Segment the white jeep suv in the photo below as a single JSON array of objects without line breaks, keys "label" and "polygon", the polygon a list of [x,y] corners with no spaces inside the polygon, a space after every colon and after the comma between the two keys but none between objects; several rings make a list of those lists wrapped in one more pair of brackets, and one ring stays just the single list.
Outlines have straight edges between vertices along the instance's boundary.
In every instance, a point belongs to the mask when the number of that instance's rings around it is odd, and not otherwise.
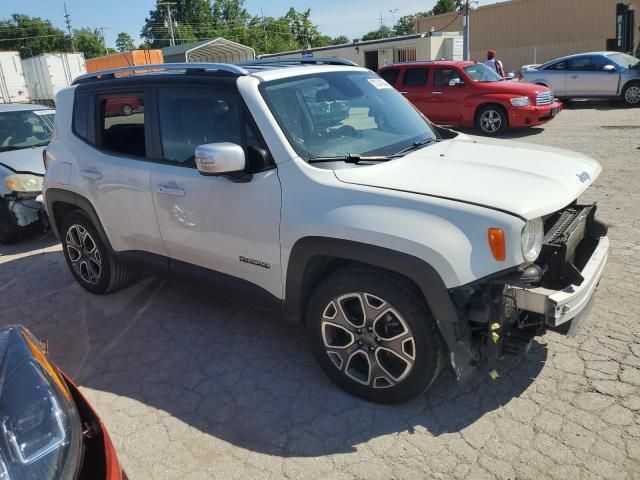
[{"label": "white jeep suv", "polygon": [[[305,324],[310,347],[324,371],[347,391],[372,401],[390,403],[407,400],[429,387],[446,364],[461,382],[485,363],[528,351],[534,337],[551,329],[570,334],[588,310],[607,258],[606,226],[595,219],[595,205],[580,205],[577,199],[602,171],[599,163],[581,154],[513,142],[477,139],[432,125],[393,88],[371,71],[335,60],[301,59],[247,64],[171,64],[127,68],[84,75],[58,94],[54,137],[46,151],[45,202],[51,224],[61,240],[66,261],[79,284],[92,293],[105,294],[129,284],[133,271],[173,274],[261,292],[281,305],[284,317]],[[122,113],[122,104],[136,105],[135,111]]]}]

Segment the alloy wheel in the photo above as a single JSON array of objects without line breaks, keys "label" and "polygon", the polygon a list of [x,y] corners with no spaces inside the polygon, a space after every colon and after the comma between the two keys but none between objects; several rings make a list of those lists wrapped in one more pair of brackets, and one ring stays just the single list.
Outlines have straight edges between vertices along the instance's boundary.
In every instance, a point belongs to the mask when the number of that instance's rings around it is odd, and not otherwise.
[{"label": "alloy wheel", "polygon": [[634,105],[640,102],[640,86],[635,85],[628,87],[625,93],[625,101],[630,104],[634,104]]},{"label": "alloy wheel", "polygon": [[415,364],[415,340],[407,323],[396,309],[383,299],[365,292],[353,292],[334,298],[324,307],[321,324],[321,331],[324,348],[333,365],[341,372],[352,380],[366,386],[376,389],[392,387],[400,383],[409,375]]},{"label": "alloy wheel", "polygon": [[492,110],[487,110],[480,116],[480,123],[482,130],[488,133],[495,133],[501,129],[502,123],[502,117],[498,111]]},{"label": "alloy wheel", "polygon": [[86,283],[94,285],[100,281],[102,270],[102,260],[98,246],[86,228],[77,224],[75,224],[68,228],[65,239],[67,252],[72,266],[77,275]]}]

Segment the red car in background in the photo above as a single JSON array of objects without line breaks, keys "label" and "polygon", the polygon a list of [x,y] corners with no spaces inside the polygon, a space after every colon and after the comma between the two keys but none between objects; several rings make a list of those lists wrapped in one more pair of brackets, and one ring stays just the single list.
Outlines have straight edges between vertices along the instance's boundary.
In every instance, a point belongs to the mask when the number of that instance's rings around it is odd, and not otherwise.
[{"label": "red car in background", "polygon": [[126,480],[126,475],[122,472],[112,443],[103,423],[74,384],[50,361],[45,347],[28,330],[21,326],[0,327],[0,479],[17,480],[27,479],[50,480]]},{"label": "red car in background", "polygon": [[105,117],[126,116],[142,111],[142,105],[139,99],[135,97],[117,97],[108,99],[105,103]]},{"label": "red car in background", "polygon": [[408,99],[426,116],[436,124],[476,128],[486,135],[496,135],[509,128],[529,127],[543,124],[554,118],[562,109],[562,103],[555,99],[552,91],[544,86],[502,79],[494,70],[480,63],[469,61],[426,61],[391,65],[380,69],[378,73]]}]

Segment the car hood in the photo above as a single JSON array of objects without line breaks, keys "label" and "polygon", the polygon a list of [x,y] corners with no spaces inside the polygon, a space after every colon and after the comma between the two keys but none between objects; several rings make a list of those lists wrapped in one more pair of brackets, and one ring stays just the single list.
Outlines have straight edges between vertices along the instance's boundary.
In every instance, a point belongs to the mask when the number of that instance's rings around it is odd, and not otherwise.
[{"label": "car hood", "polygon": [[401,158],[371,166],[335,170],[336,177],[342,182],[439,197],[482,206],[511,213],[526,219],[531,219],[554,212],[570,204],[597,178],[602,169],[598,162],[582,154],[560,149],[504,140],[492,140],[464,135],[460,135],[454,139],[443,141],[416,151]]},{"label": "car hood", "polygon": [[498,82],[478,82],[476,85],[485,90],[489,90],[493,93],[502,93],[518,95],[526,95],[530,97],[535,98],[539,93],[549,91],[549,88],[545,86],[518,81],[502,81]]},{"label": "car hood", "polygon": [[45,171],[42,153],[45,147],[30,147],[23,149],[0,152],[0,165],[3,165],[17,172],[29,172],[41,175],[44,175]]}]

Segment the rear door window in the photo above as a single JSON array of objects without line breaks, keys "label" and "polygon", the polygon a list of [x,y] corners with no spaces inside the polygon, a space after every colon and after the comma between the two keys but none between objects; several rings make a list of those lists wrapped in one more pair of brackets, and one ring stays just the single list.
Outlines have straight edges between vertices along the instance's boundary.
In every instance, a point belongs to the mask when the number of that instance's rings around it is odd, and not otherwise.
[{"label": "rear door window", "polygon": [[398,78],[400,71],[399,69],[388,69],[380,73],[380,76],[391,85],[395,85],[396,82]]},{"label": "rear door window", "polygon": [[102,96],[99,100],[99,114],[100,136],[99,146],[108,151],[129,156],[146,157],[145,131],[144,95],[140,93],[128,93]]},{"label": "rear door window", "polygon": [[413,68],[408,68],[406,69],[403,81],[403,85],[408,86],[423,86],[427,84],[428,76],[428,68],[419,68],[415,67]]}]

